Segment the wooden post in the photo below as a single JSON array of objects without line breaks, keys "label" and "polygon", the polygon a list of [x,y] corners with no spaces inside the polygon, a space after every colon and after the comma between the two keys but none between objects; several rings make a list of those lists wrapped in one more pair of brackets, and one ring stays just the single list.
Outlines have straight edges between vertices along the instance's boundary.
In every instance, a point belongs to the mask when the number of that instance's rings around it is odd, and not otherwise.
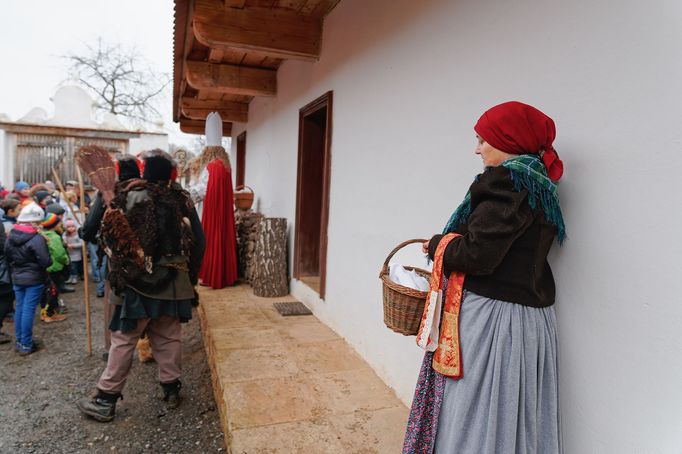
[{"label": "wooden post", "polygon": [[104,330],[104,347],[106,352],[108,353],[110,349],[111,343],[111,333],[109,329],[109,324],[111,317],[111,308],[109,302],[110,301],[111,289],[110,285],[107,280],[105,283],[105,290],[103,310]]},{"label": "wooden post", "polygon": [[[53,167],[52,170],[53,175],[55,179],[62,194],[65,194],[66,192],[59,177],[55,167]],[[67,206],[69,209],[74,218],[78,223],[78,224],[82,225],[82,223],[76,215],[72,205],[70,201],[66,200]],[[83,215],[83,213],[81,210],[81,214]],[[84,220],[84,215],[83,217],[83,222]]]},{"label": "wooden post", "polygon": [[[91,321],[90,306],[89,283],[88,273],[84,271],[84,296],[86,316],[86,325],[87,347],[88,355],[92,355],[92,350],[91,327],[90,323]],[[80,207],[81,213],[85,213],[85,197],[82,175],[80,167],[76,166],[77,175],[79,184],[80,194]],[[87,258],[87,251],[86,242],[83,242],[82,249],[83,258]],[[87,267],[85,269],[87,272]]]},{"label": "wooden post", "polygon": [[254,255],[255,267],[252,285],[255,296],[271,297],[286,296],[289,291],[288,285],[286,235],[287,227],[285,218],[263,218],[259,224],[256,246]]}]

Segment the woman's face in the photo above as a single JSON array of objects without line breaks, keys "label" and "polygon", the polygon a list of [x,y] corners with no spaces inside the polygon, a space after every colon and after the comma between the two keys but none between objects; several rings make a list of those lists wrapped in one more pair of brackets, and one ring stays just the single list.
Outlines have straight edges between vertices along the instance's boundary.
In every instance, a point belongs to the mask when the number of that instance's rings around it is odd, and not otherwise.
[{"label": "woman's face", "polygon": [[481,156],[485,167],[494,167],[499,166],[503,162],[512,157],[512,155],[495,148],[488,143],[477,134],[477,145],[475,151],[475,153]]}]

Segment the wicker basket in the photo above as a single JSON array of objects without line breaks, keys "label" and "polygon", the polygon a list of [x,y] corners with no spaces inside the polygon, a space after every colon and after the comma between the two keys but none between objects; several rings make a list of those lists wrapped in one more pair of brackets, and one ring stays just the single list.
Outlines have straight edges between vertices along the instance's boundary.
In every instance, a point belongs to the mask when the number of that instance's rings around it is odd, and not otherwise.
[{"label": "wicker basket", "polygon": [[[253,189],[245,185],[241,185],[236,187],[233,195],[236,208],[240,210],[246,211],[250,209],[253,203],[254,198],[254,194]],[[247,189],[251,192],[236,192],[242,189]]]},{"label": "wicker basket", "polygon": [[[421,291],[400,285],[390,280],[388,268],[389,262],[397,251],[410,244],[428,241],[423,239],[412,239],[399,244],[386,258],[379,276],[383,283],[383,296],[384,322],[388,328],[404,335],[417,335],[419,328],[428,292]],[[430,281],[431,273],[422,269],[406,266],[406,270],[413,270]]]}]

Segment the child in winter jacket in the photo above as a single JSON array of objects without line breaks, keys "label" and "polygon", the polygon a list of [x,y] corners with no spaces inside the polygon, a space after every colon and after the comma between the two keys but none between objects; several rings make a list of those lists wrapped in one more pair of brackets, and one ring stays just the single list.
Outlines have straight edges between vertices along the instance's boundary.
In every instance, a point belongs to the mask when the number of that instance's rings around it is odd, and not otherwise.
[{"label": "child in winter jacket", "polygon": [[67,248],[70,260],[70,276],[66,283],[69,284],[76,284],[78,278],[83,279],[84,268],[83,267],[83,258],[82,251],[83,241],[78,235],[76,222],[73,220],[68,220],[65,222],[66,232],[62,235]]},{"label": "child in winter jacket", "polygon": [[43,233],[46,239],[49,252],[53,263],[47,269],[49,277],[47,292],[44,299],[41,303],[41,320],[48,323],[65,320],[67,315],[58,313],[59,305],[59,291],[64,281],[64,270],[69,264],[69,256],[64,246],[61,235],[61,222],[59,218],[56,214],[51,213],[47,215],[42,223]]},{"label": "child in winter jacket", "polygon": [[4,212],[2,219],[5,234],[9,234],[9,232],[16,222],[16,218],[19,212],[19,204],[18,200],[10,198],[5,199],[0,202],[0,207]]},{"label": "child in winter jacket", "polygon": [[44,211],[36,203],[30,203],[21,210],[17,219],[17,223],[11,230],[6,244],[5,253],[10,266],[16,305],[14,320],[15,326],[16,348],[20,355],[28,355],[38,350],[38,344],[33,338],[33,323],[35,310],[43,295],[47,278],[46,270],[52,263],[45,238],[39,234],[37,226],[44,218]]}]

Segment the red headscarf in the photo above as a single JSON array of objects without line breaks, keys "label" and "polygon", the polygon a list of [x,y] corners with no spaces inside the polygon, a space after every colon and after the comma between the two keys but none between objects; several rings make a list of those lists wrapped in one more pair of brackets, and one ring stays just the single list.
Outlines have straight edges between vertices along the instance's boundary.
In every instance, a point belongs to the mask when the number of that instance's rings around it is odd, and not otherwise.
[{"label": "red headscarf", "polygon": [[563,164],[552,145],[556,135],[555,125],[552,119],[539,110],[529,105],[514,101],[510,101],[493,107],[485,112],[480,118],[474,128],[478,135],[492,146],[504,152],[512,154],[539,154],[547,170],[548,177],[557,182],[563,174]]}]

